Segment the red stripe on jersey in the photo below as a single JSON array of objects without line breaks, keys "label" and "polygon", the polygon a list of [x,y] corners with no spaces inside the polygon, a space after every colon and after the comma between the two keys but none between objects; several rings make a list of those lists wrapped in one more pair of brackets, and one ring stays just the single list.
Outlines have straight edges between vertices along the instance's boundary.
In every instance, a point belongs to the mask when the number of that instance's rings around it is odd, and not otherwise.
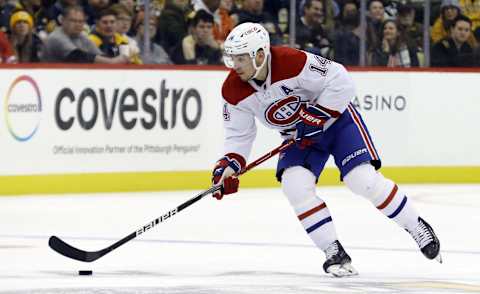
[{"label": "red stripe on jersey", "polygon": [[225,100],[229,103],[233,105],[237,105],[241,101],[249,96],[255,92],[254,88],[248,83],[241,80],[237,73],[235,71],[231,70],[227,78],[224,82],[222,88],[222,95]]},{"label": "red stripe on jersey", "polygon": [[307,211],[299,215],[298,218],[300,220],[302,220],[311,215],[317,212],[326,207],[326,205],[327,204],[323,203],[322,204]]},{"label": "red stripe on jersey", "polygon": [[271,54],[272,58],[271,65],[272,69],[271,78],[271,82],[272,84],[278,81],[293,78],[299,75],[305,66],[307,58],[307,56],[305,52],[295,49],[287,47],[277,47],[273,46],[271,49]]},{"label": "red stripe on jersey", "polygon": [[381,210],[388,206],[388,204],[392,201],[398,190],[398,187],[395,183],[395,185],[387,198],[381,205],[377,206],[377,209]]},{"label": "red stripe on jersey", "polygon": [[378,157],[371,141],[367,133],[362,124],[360,119],[352,108],[351,104],[350,106],[349,104],[348,109],[348,110],[354,120],[354,121],[361,133],[363,139],[367,146],[367,148],[371,156],[374,160],[378,160]]}]

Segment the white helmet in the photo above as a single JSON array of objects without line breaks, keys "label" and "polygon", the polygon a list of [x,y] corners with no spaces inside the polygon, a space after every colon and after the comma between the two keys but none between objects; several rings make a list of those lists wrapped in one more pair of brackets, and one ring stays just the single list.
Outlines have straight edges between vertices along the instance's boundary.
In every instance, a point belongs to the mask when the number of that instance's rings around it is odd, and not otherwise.
[{"label": "white helmet", "polygon": [[[227,37],[224,43],[224,63],[229,68],[233,68],[234,64],[231,56],[234,55],[249,54],[256,72],[252,78],[256,78],[259,72],[259,69],[263,67],[270,55],[270,43],[269,34],[263,26],[257,23],[246,22],[239,25],[234,28]],[[259,49],[263,49],[265,56],[263,63],[259,66],[256,65],[255,58]]]}]

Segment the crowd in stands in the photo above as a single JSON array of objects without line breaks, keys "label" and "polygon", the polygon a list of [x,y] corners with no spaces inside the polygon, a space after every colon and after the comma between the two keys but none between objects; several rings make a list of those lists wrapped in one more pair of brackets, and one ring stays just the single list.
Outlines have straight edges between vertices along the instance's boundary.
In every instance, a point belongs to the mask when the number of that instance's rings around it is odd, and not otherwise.
[{"label": "crowd in stands", "polygon": [[[150,5],[146,8],[143,0],[0,0],[0,63],[30,63],[34,62],[65,63],[150,64],[222,64],[222,48],[224,40],[233,27],[244,22],[259,22],[269,31],[272,45],[289,46],[289,14],[290,0],[150,0]],[[366,66],[408,67],[423,66],[425,62],[425,52],[423,36],[423,0],[369,0],[367,4],[366,53]],[[295,47],[332,59],[348,66],[360,65],[360,0],[297,0],[297,18],[295,24]],[[465,67],[480,66],[480,0],[432,0],[432,20],[428,23],[431,43],[429,50],[431,66],[448,67]],[[145,27],[145,9],[148,9],[148,27]],[[145,29],[149,34],[149,42],[145,42]],[[151,47],[146,51],[145,44]]]}]

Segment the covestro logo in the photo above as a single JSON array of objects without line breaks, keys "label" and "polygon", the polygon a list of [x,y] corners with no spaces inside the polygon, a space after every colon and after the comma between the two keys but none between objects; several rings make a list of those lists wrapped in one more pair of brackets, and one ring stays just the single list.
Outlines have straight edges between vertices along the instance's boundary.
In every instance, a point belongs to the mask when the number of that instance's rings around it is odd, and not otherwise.
[{"label": "covestro logo", "polygon": [[33,137],[39,127],[42,109],[42,101],[39,89],[35,81],[30,77],[26,75],[23,75],[16,78],[9,87],[5,100],[4,108],[5,112],[5,119],[8,130],[14,139],[21,142],[27,141]]}]

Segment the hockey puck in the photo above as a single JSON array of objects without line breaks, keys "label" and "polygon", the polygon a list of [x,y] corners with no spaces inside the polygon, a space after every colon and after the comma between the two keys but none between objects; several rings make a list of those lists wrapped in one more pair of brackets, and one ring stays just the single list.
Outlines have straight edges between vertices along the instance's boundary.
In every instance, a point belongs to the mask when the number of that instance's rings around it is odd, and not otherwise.
[{"label": "hockey puck", "polygon": [[93,271],[89,270],[81,270],[77,273],[79,273],[79,275],[92,275],[93,273]]}]

